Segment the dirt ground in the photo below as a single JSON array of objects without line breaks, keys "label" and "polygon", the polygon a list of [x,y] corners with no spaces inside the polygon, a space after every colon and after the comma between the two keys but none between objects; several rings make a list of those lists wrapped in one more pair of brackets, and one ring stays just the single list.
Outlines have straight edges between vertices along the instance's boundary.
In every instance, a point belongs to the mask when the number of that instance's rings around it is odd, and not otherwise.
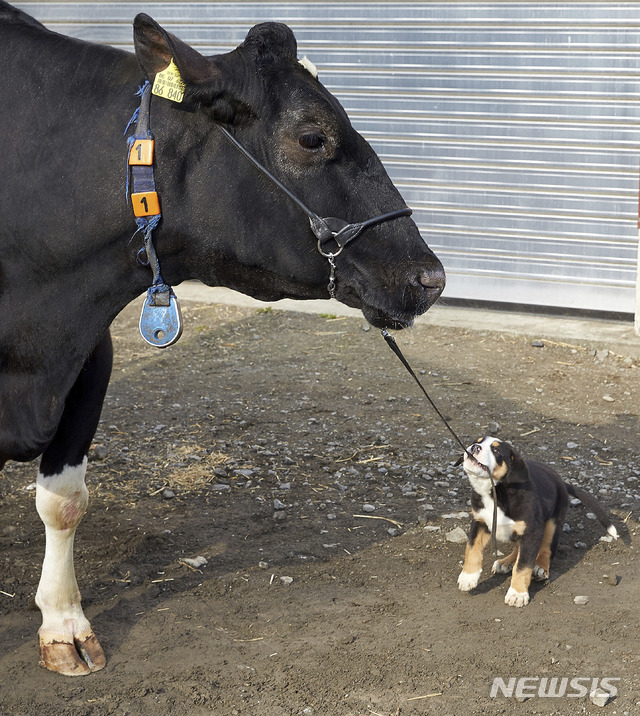
[{"label": "dirt ground", "polygon": [[[398,334],[398,342],[438,404],[465,442],[489,433],[511,441],[527,456],[551,463],[568,479],[591,490],[613,514],[622,537],[616,544],[599,541],[604,532],[581,505],[571,507],[550,582],[533,587],[531,605],[519,610],[503,604],[509,578],[490,575],[490,549],[479,588],[467,595],[456,588],[464,546],[446,540],[455,527],[468,528],[470,488],[461,470],[452,465],[461,452],[375,329],[367,330],[363,320],[191,303],[184,306],[185,332],[179,344],[163,352],[145,346],[136,331],[138,307],[129,307],[115,323],[116,366],[88,472],[90,505],[76,538],[76,568],[86,611],[108,657],[107,668],[88,677],[70,680],[39,668],[36,634],[40,614],[32,607],[43,553],[43,529],[34,507],[35,465],[8,464],[0,477],[0,714],[14,716],[217,714],[346,716],[436,714],[633,714],[640,710],[640,622],[637,518],[640,511],[639,368],[637,360],[592,346],[587,335],[580,346],[501,333],[423,326]],[[519,698],[491,693],[494,678],[529,678]],[[607,678],[618,695],[605,707],[594,705],[585,690]],[[553,678],[582,680],[555,699],[539,697]],[[184,559],[206,558],[199,568]]]}]

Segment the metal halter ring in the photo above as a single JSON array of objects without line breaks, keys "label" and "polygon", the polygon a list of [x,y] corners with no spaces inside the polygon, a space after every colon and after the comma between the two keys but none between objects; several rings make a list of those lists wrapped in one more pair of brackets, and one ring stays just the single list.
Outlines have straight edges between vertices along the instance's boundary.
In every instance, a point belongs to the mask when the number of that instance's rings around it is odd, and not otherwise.
[{"label": "metal halter ring", "polygon": [[330,261],[341,254],[345,247],[341,245],[336,252],[324,252],[322,246],[321,240],[318,240],[317,245],[318,252],[324,257],[330,260]]}]

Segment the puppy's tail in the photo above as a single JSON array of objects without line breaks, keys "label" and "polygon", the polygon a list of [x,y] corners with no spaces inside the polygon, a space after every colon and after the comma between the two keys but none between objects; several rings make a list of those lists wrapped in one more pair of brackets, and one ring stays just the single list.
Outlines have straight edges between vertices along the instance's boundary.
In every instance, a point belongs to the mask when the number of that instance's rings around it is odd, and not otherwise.
[{"label": "puppy's tail", "polygon": [[594,513],[600,522],[605,528],[608,534],[617,541],[618,533],[608,514],[596,499],[588,492],[580,488],[574,486],[568,483],[565,483],[568,491],[571,496],[578,499],[588,508]]}]

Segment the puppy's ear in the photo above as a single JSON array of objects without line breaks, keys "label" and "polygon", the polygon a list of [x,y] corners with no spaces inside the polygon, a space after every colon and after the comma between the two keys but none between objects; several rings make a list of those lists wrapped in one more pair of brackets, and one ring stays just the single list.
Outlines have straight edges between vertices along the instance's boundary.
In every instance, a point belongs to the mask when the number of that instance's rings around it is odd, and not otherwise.
[{"label": "puppy's ear", "polygon": [[496,459],[499,467],[494,472],[494,479],[501,479],[509,474],[518,474],[527,470],[526,464],[518,451],[510,443],[502,442],[499,449],[501,460],[496,453]]},{"label": "puppy's ear", "polygon": [[525,468],[526,464],[524,460],[518,451],[511,447],[510,452],[510,460],[512,469],[520,469]]}]

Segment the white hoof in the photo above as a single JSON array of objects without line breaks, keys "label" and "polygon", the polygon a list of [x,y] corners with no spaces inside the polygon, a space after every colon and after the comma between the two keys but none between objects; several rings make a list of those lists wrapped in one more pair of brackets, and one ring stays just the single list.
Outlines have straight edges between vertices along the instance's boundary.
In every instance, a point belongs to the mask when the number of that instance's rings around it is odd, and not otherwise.
[{"label": "white hoof", "polygon": [[528,592],[521,593],[510,587],[505,597],[505,603],[509,606],[518,607],[522,607],[527,605],[530,600]]},{"label": "white hoof", "polygon": [[549,573],[542,568],[540,566],[536,565],[533,570],[532,575],[534,579],[542,581],[549,579]]},{"label": "white hoof", "polygon": [[478,584],[480,575],[483,570],[479,570],[478,572],[472,573],[461,572],[458,578],[458,586],[461,591],[469,591],[475,588]]},{"label": "white hoof", "polygon": [[501,564],[497,559],[492,566],[492,574],[507,574],[511,572],[514,564],[505,565]]}]

